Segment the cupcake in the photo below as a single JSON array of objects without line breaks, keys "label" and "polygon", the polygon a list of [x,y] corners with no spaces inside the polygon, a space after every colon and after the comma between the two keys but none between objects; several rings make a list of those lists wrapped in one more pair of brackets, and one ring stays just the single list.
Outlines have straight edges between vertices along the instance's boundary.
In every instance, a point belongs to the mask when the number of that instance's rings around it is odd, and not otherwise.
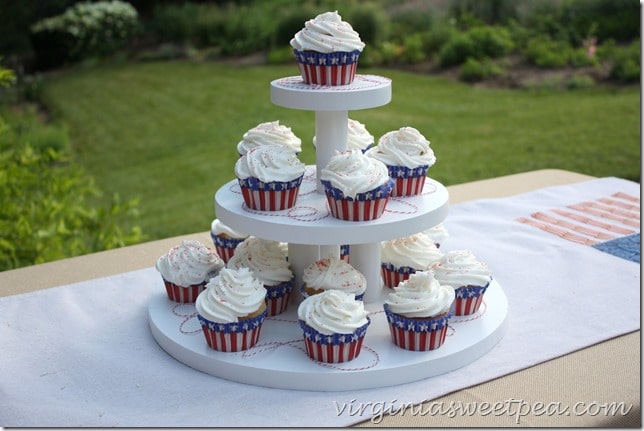
[{"label": "cupcake", "polygon": [[389,177],[386,165],[376,159],[365,156],[360,150],[355,149],[336,153],[322,171],[319,179],[323,185],[332,216],[341,220],[356,221],[365,221],[377,219],[382,216],[394,183]]},{"label": "cupcake", "polygon": [[419,233],[406,237],[381,242],[381,272],[385,286],[392,288],[396,286],[402,281],[408,279],[410,275],[418,271],[426,270],[434,263],[441,259],[443,253],[439,250],[431,239],[422,233]]},{"label": "cupcake", "polygon": [[[371,132],[370,134],[364,125],[356,120],[348,119],[346,150],[357,149],[361,150],[363,153],[373,146],[375,139]],[[315,135],[313,138],[313,145],[317,148]]]},{"label": "cupcake", "polygon": [[252,347],[257,343],[263,322],[266,316],[266,306],[265,301],[266,291],[261,282],[247,268],[235,269],[223,268],[219,274],[208,282],[205,289],[198,297],[195,304],[198,319],[201,325],[206,342],[212,349],[225,352],[236,352],[246,350]]},{"label": "cupcake", "polygon": [[367,287],[366,279],[363,274],[346,262],[338,257],[330,256],[316,261],[304,269],[302,278],[303,282],[301,289],[304,298],[333,289],[354,294],[356,300],[362,300]]},{"label": "cupcake", "polygon": [[442,222],[434,227],[422,232],[427,236],[435,242],[436,247],[440,248],[441,243],[450,235]]},{"label": "cupcake", "polygon": [[351,361],[359,355],[364,337],[370,322],[362,301],[355,300],[355,295],[336,290],[327,290],[322,293],[308,297],[298,306],[298,320],[304,334],[305,349],[308,356],[317,361],[327,363],[337,363]]},{"label": "cupcake", "polygon": [[236,161],[234,169],[241,189],[244,202],[252,210],[277,211],[294,207],[305,170],[305,166],[298,158],[293,150],[284,146],[276,145],[265,145],[251,149]]},{"label": "cupcake", "polygon": [[212,221],[211,226],[210,235],[217,252],[224,262],[226,262],[233,256],[235,247],[250,235],[235,230],[226,225],[216,218]]},{"label": "cupcake", "polygon": [[411,127],[403,127],[398,130],[388,132],[379,139],[377,146],[371,148],[366,154],[384,163],[388,168],[390,177],[395,180],[396,185],[392,191],[391,196],[409,196],[421,194],[423,188],[427,171],[435,163],[436,159],[429,141],[417,130]]},{"label": "cupcake", "polygon": [[183,240],[180,244],[173,247],[165,254],[159,257],[155,266],[162,277],[166,290],[169,299],[176,302],[185,303],[195,302],[196,298],[205,288],[206,284],[210,278],[216,276],[224,266],[224,262],[215,251],[195,240]]},{"label": "cupcake", "polygon": [[349,23],[343,21],[340,15],[336,11],[323,13],[310,20],[306,21],[304,28],[297,32],[290,42],[296,58],[302,78],[308,84],[331,86],[347,85],[353,82],[356,73],[359,57],[365,46],[358,34]]},{"label": "cupcake", "polygon": [[340,245],[340,259],[344,260],[345,262],[350,263],[350,245],[348,244],[342,244],[344,245]]},{"label": "cupcake", "polygon": [[236,247],[234,255],[227,263],[228,268],[241,268],[245,267],[251,270],[256,277],[261,281],[266,289],[267,315],[274,316],[284,312],[287,308],[294,280],[294,274],[288,265],[286,248],[280,242],[262,239],[251,235]]},{"label": "cupcake", "polygon": [[486,264],[477,260],[470,250],[454,250],[446,253],[440,261],[431,266],[436,278],[441,284],[450,285],[455,289],[456,293],[455,307],[454,314],[458,316],[474,314],[480,308],[484,294],[492,279],[491,273]]},{"label": "cupcake", "polygon": [[454,301],[455,295],[454,289],[450,286],[440,284],[434,277],[431,271],[421,271],[413,274],[407,279],[394,288],[393,292],[389,293],[383,305],[389,326],[392,342],[403,349],[415,351],[427,351],[439,348],[445,341],[449,320],[452,315],[451,307]]},{"label": "cupcake", "polygon": [[279,121],[261,123],[244,133],[242,140],[237,144],[237,149],[240,156],[246,154],[249,150],[258,146],[269,145],[281,145],[291,149],[297,154],[301,152],[301,139],[296,136],[289,127],[280,124]]}]

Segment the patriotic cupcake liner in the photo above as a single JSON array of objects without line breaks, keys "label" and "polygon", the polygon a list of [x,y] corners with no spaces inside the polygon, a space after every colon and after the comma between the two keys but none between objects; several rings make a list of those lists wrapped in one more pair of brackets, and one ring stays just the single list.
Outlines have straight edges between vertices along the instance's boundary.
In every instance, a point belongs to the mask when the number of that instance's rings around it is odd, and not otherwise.
[{"label": "patriotic cupcake liner", "polygon": [[340,248],[340,259],[346,261],[344,262],[350,263],[350,245],[341,245]]},{"label": "patriotic cupcake liner", "polygon": [[222,259],[226,263],[231,259],[234,254],[234,250],[238,244],[245,240],[242,238],[234,238],[224,237],[217,235],[211,234],[211,238],[218,254]]},{"label": "patriotic cupcake liner", "polygon": [[454,304],[454,314],[457,316],[471,315],[477,312],[482,302],[484,294],[489,284],[482,286],[470,286],[460,287],[455,289],[456,297]]},{"label": "patriotic cupcake liner", "polygon": [[392,190],[391,196],[412,196],[421,194],[425,183],[425,180],[429,165],[424,165],[413,168],[409,168],[404,166],[394,166],[388,165],[387,167],[391,178],[395,181],[395,185]]},{"label": "patriotic cupcake liner", "polygon": [[264,286],[267,291],[266,298],[267,312],[267,316],[275,316],[284,312],[288,305],[293,285],[293,280],[291,280],[275,286]]},{"label": "patriotic cupcake liner", "polygon": [[350,52],[344,52],[322,53],[310,51],[302,51],[293,49],[297,61],[301,76],[305,83],[312,85],[335,86],[347,85],[352,83],[356,74],[358,61],[361,53],[358,49]]},{"label": "patriotic cupcake liner", "polygon": [[266,314],[266,309],[258,316],[238,322],[228,323],[219,323],[208,320],[198,314],[197,316],[202,328],[205,339],[209,347],[215,350],[223,352],[237,352],[250,349],[257,343]]},{"label": "patriotic cupcake liner", "polygon": [[359,355],[367,329],[371,321],[369,317],[367,317],[368,322],[357,330],[350,334],[335,334],[329,335],[321,333],[306,324],[303,320],[299,320],[299,324],[303,331],[305,347],[307,355],[314,360],[326,363],[337,363],[351,361]]},{"label": "patriotic cupcake liner", "polygon": [[197,296],[205,289],[206,281],[198,285],[185,286],[181,286],[164,279],[163,279],[167,294],[168,298],[173,301],[180,303],[195,303]]},{"label": "patriotic cupcake liner", "polygon": [[338,219],[350,221],[367,221],[376,219],[382,216],[389,198],[390,193],[394,185],[394,181],[390,180],[384,185],[364,193],[358,193],[355,198],[349,197],[345,197],[343,192],[340,189],[333,187],[329,181],[322,180],[330,210],[332,216]]},{"label": "patriotic cupcake liner", "polygon": [[412,319],[393,313],[389,308],[388,304],[383,304],[389,326],[392,342],[399,347],[412,351],[428,351],[437,349],[444,343],[446,336],[448,327],[448,323],[453,314],[451,310],[447,313],[435,318],[417,319]]},{"label": "patriotic cupcake liner", "polygon": [[[305,291],[305,284],[302,284],[300,288],[300,291],[304,299],[312,295],[310,295],[310,294]],[[356,300],[360,300],[360,301],[364,299],[364,294],[365,296],[366,291],[360,294],[356,294],[354,295]],[[341,290],[343,289],[339,289],[337,290]]]},{"label": "patriotic cupcake liner", "polygon": [[416,269],[408,266],[397,267],[389,263],[381,263],[381,272],[382,276],[385,286],[389,288],[393,288],[397,286],[401,282],[408,279],[410,275],[416,272]]},{"label": "patriotic cupcake liner", "polygon": [[295,204],[299,190],[304,175],[287,182],[264,182],[254,177],[250,177],[243,179],[238,179],[244,201],[248,207],[255,210],[270,211],[277,211],[292,208]]}]

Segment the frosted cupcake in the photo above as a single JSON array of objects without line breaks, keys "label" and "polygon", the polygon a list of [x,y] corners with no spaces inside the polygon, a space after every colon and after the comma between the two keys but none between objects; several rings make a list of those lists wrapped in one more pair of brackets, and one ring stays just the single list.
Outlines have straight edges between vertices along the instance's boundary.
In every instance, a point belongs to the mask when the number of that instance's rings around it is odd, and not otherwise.
[{"label": "frosted cupcake", "polygon": [[301,289],[304,298],[329,290],[334,289],[353,294],[357,300],[362,300],[367,287],[366,279],[362,273],[346,262],[335,256],[331,256],[317,260],[304,269],[302,280],[303,282]]},{"label": "frosted cupcake", "polygon": [[212,221],[211,226],[210,235],[217,252],[224,262],[227,262],[233,256],[235,247],[250,235],[235,230],[226,225],[217,218]]},{"label": "frosted cupcake", "polygon": [[473,314],[478,311],[482,302],[484,294],[492,279],[491,273],[486,264],[477,260],[477,259],[470,250],[454,250],[446,253],[440,261],[431,266],[436,278],[441,284],[450,285],[455,289],[456,293],[455,309],[454,312],[457,316]]},{"label": "frosted cupcake", "polygon": [[173,247],[165,254],[158,258],[155,267],[162,277],[166,290],[169,299],[176,302],[185,303],[195,302],[196,298],[205,288],[206,284],[210,278],[216,276],[224,266],[224,262],[215,251],[195,240],[183,240],[180,244]]},{"label": "frosted cupcake", "polygon": [[417,129],[410,127],[403,127],[398,130],[388,132],[379,139],[377,145],[369,150],[366,154],[384,163],[389,170],[389,174],[396,184],[390,195],[394,196],[408,196],[420,194],[424,186],[426,174],[429,168],[435,163],[436,159],[429,142]]},{"label": "frosted cupcake", "polygon": [[[361,150],[363,153],[373,146],[375,139],[373,135],[367,130],[364,124],[352,119],[348,119],[346,150],[357,149]],[[317,149],[316,137],[314,135],[313,140],[314,145]]]},{"label": "frosted cupcake", "polygon": [[317,361],[328,363],[337,363],[351,361],[359,355],[364,337],[370,322],[362,301],[356,300],[354,295],[336,290],[328,290],[322,293],[308,297],[298,306],[298,319],[304,334],[305,349],[308,356]]},{"label": "frosted cupcake", "polygon": [[245,154],[251,149],[259,146],[268,145],[280,145],[292,149],[296,154],[301,152],[301,139],[296,136],[288,126],[281,125],[279,121],[261,123],[245,132],[242,139],[237,145],[237,149],[240,156]]},{"label": "frosted cupcake", "polygon": [[442,258],[443,254],[436,246],[433,240],[422,233],[419,233],[406,237],[381,242],[381,272],[385,286],[392,288],[396,286],[401,282],[409,278],[410,275],[418,271],[427,270],[430,266],[438,261]]},{"label": "frosted cupcake", "polygon": [[262,283],[266,290],[267,316],[275,316],[286,310],[292,289],[294,279],[294,275],[288,263],[286,249],[280,242],[262,239],[254,236],[250,236],[236,247],[234,255],[227,263],[228,268],[249,268]]},{"label": "frosted cupcake", "polygon": [[449,236],[448,230],[447,230],[442,222],[434,227],[423,232],[427,236],[432,239],[438,248],[440,248],[440,246]]},{"label": "frosted cupcake", "polygon": [[450,286],[440,284],[434,277],[431,271],[421,271],[413,274],[407,279],[394,288],[394,291],[389,294],[383,305],[389,326],[392,342],[403,349],[415,351],[427,351],[436,349],[443,345],[445,340],[449,321],[452,315],[451,307],[455,298],[454,289]]},{"label": "frosted cupcake", "polygon": [[305,166],[298,158],[295,152],[288,147],[277,145],[265,145],[251,149],[237,160],[234,168],[241,190],[244,202],[252,210],[277,211],[294,207],[305,170]]},{"label": "frosted cupcake", "polygon": [[360,150],[355,149],[336,153],[322,171],[320,177],[321,182],[324,187],[331,214],[337,219],[352,221],[365,221],[377,219],[382,216],[394,184],[390,178],[386,165],[375,159],[364,155]]},{"label": "frosted cupcake", "polygon": [[266,306],[265,301],[266,291],[261,282],[246,267],[238,270],[224,268],[217,276],[211,279],[204,290],[197,298],[195,306],[205,339],[209,347],[216,350],[226,352],[236,352],[249,349],[257,343],[263,322],[266,316]]},{"label": "frosted cupcake", "polygon": [[336,11],[323,13],[310,20],[306,21],[304,28],[297,32],[290,41],[304,82],[308,84],[331,86],[348,85],[354,80],[360,55],[365,46],[358,34],[349,23],[343,21],[340,15]]}]

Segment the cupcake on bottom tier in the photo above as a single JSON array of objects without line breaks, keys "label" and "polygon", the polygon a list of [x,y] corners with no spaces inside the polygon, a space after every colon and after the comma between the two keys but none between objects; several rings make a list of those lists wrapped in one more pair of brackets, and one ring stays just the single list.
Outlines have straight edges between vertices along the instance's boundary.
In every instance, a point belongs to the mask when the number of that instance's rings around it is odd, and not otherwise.
[{"label": "cupcake on bottom tier", "polygon": [[441,244],[446,240],[449,235],[448,231],[445,227],[443,223],[441,223],[423,232],[427,236],[435,242],[436,247],[440,248]]},{"label": "cupcake on bottom tier", "polygon": [[303,283],[301,289],[302,294],[304,298],[333,289],[354,294],[356,300],[362,300],[364,296],[367,286],[366,279],[363,274],[346,262],[335,256],[330,256],[318,260],[307,267],[303,273]]},{"label": "cupcake on bottom tier", "polygon": [[[345,150],[358,149],[364,153],[373,146],[375,139],[373,135],[366,129],[365,125],[356,120],[348,119],[347,130],[347,140]],[[316,135],[313,138],[313,146],[317,149]]]},{"label": "cupcake on bottom tier", "polygon": [[451,307],[455,298],[454,289],[450,286],[440,284],[434,277],[431,271],[421,271],[411,275],[409,279],[402,282],[388,296],[383,305],[389,325],[392,341],[396,345],[406,350],[419,351],[427,351],[436,349],[442,346],[445,341],[449,320],[452,315]]},{"label": "cupcake on bottom tier", "polygon": [[440,283],[452,286],[456,290],[455,315],[459,316],[475,314],[481,306],[484,295],[492,279],[491,273],[486,264],[477,260],[473,253],[469,250],[454,250],[445,254],[442,259],[434,264],[431,268],[434,273],[436,278]]},{"label": "cupcake on bottom tier", "polygon": [[180,244],[173,247],[165,254],[159,257],[155,265],[163,280],[168,298],[173,301],[183,303],[192,303],[205,288],[206,284],[210,278],[215,276],[224,266],[224,262],[215,251],[207,247],[196,240],[183,240]]},{"label": "cupcake on bottom tier", "polygon": [[328,290],[319,294],[311,296],[302,301],[298,308],[298,319],[304,334],[304,342],[307,355],[316,361],[328,363],[337,363],[351,361],[359,355],[364,337],[370,322],[362,301],[355,300],[355,295],[336,290]]},{"label": "cupcake on bottom tier", "polygon": [[249,235],[235,230],[224,224],[218,219],[214,219],[211,225],[210,235],[216,250],[224,262],[228,262],[233,255],[236,246],[249,236]]},{"label": "cupcake on bottom tier", "polygon": [[266,289],[267,316],[274,316],[284,312],[287,308],[294,280],[294,275],[287,261],[287,249],[280,242],[262,239],[254,236],[250,236],[235,248],[234,256],[227,263],[228,268],[241,268],[245,267],[251,270],[256,277],[261,281]]},{"label": "cupcake on bottom tier", "polygon": [[405,237],[381,242],[381,272],[385,286],[392,288],[396,286],[401,282],[409,278],[410,275],[418,271],[426,270],[434,263],[441,259],[443,253],[436,247],[435,242],[422,233],[418,233]]},{"label": "cupcake on bottom tier", "polygon": [[212,349],[225,352],[236,352],[249,349],[257,343],[263,322],[266,316],[265,290],[261,282],[246,267],[236,270],[225,268],[220,271],[219,275],[211,279],[202,293],[198,296],[195,305],[206,342]]},{"label": "cupcake on bottom tier", "polygon": [[259,146],[270,145],[279,145],[287,147],[291,149],[298,155],[301,151],[301,139],[296,136],[288,126],[281,125],[279,121],[261,123],[245,132],[242,139],[237,146],[237,151],[241,157],[251,149]]}]

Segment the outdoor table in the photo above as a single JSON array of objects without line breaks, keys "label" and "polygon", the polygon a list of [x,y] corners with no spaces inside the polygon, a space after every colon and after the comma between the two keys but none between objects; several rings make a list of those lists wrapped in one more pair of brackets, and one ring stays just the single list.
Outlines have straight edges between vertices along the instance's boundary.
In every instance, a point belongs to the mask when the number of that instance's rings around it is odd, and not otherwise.
[{"label": "outdoor table", "polygon": [[[596,327],[597,340],[580,342],[579,347],[569,334],[569,347],[545,346],[551,349],[550,357],[523,358],[520,365],[500,364],[507,357],[500,353],[525,349],[527,346],[539,346],[542,339],[557,340],[553,334],[567,331],[537,322],[551,305],[545,299],[519,311],[516,297],[509,294],[509,332],[489,353],[466,367],[430,379],[387,388],[329,393],[255,387],[218,378],[187,367],[156,346],[148,327],[145,297],[131,304],[127,293],[141,288],[136,281],[155,279],[153,266],[157,258],[185,238],[211,243],[209,231],[190,234],[51,262],[0,273],[0,426],[640,426],[639,252],[635,263],[538,229],[538,220],[515,217],[518,229],[553,242],[546,250],[559,253],[559,246],[596,254],[605,267],[600,268],[605,277],[597,280],[624,309],[615,309],[607,302],[605,313],[596,313],[587,323],[590,334],[581,335],[590,340]],[[465,233],[472,236],[475,245],[485,251],[481,241],[474,241],[479,231],[468,231],[459,224],[461,220],[477,220],[479,210],[495,205],[498,207],[510,196],[528,199],[534,191],[560,196],[558,187],[590,186],[579,190],[591,196],[600,179],[562,170],[541,170],[449,186],[450,213],[445,221],[456,246],[468,245]],[[94,328],[91,308],[76,297],[80,289],[104,289],[98,298],[114,308],[110,318],[117,332],[120,319],[132,323],[132,339],[120,332],[119,339],[111,336],[111,326]],[[571,286],[584,304],[594,303],[578,282],[588,276],[572,271],[564,284]],[[515,271],[497,261],[491,266],[506,294],[517,286],[509,286],[503,271]],[[629,190],[614,190],[636,198],[639,207],[639,185],[619,179],[607,181]],[[526,261],[527,273],[547,274],[552,268],[536,268]],[[50,309],[64,317],[62,324],[48,319]],[[86,348],[91,352],[87,358],[66,353]],[[519,324],[524,344],[514,345]],[[615,331],[606,330],[605,322],[616,319]],[[576,253],[569,253],[570,265],[575,266]],[[406,403],[410,404],[404,413],[395,409]],[[581,196],[565,204],[574,204],[584,201]],[[561,309],[575,310],[575,303]],[[576,189],[560,189],[574,195]],[[495,375],[488,370],[498,366]]]}]

